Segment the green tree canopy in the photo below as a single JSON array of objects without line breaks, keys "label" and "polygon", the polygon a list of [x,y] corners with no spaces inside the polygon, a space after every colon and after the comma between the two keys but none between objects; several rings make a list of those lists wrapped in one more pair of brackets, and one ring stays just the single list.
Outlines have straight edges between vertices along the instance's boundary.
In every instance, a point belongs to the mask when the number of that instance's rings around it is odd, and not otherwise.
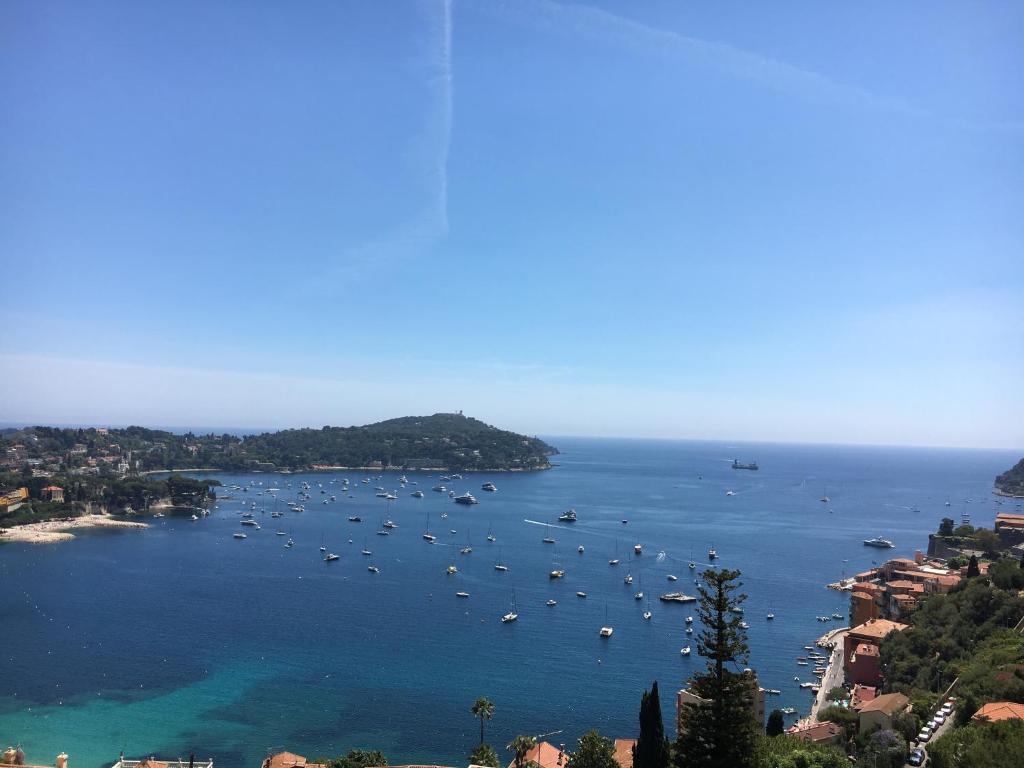
[{"label": "green tree canopy", "polygon": [[1024,765],[1024,720],[1006,720],[993,723],[973,725],[952,730],[928,746],[929,764],[932,768],[1004,768]]},{"label": "green tree canopy", "polygon": [[774,737],[783,734],[785,729],[784,715],[782,711],[778,709],[773,709],[769,715],[767,722],[766,731],[767,736]]},{"label": "green tree canopy", "polygon": [[908,749],[906,741],[897,732],[882,729],[872,733],[862,751],[857,764],[863,768],[902,768]]},{"label": "green tree canopy", "polygon": [[840,749],[832,745],[816,745],[804,740],[788,736],[773,738],[759,735],[754,744],[754,765],[758,768],[849,768],[850,763],[845,753]]},{"label": "green tree canopy", "polygon": [[577,748],[568,759],[567,768],[619,768],[615,755],[614,744],[612,740],[603,736],[595,729],[591,729],[578,740]]},{"label": "green tree canopy", "polygon": [[369,768],[373,766],[388,766],[388,760],[379,750],[362,750],[356,749],[350,751],[344,756],[332,758],[321,757],[316,759],[317,763],[323,764],[330,768]]},{"label": "green tree canopy", "polygon": [[499,768],[499,758],[495,750],[489,744],[481,743],[473,750],[468,759],[470,764],[484,766],[491,768]]}]

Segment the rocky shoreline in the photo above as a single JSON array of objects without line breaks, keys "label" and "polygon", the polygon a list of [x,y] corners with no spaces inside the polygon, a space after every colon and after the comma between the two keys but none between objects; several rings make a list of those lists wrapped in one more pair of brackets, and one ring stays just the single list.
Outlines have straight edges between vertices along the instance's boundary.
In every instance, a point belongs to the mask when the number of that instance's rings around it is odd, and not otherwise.
[{"label": "rocky shoreline", "polygon": [[89,515],[61,520],[52,520],[27,524],[0,530],[0,542],[14,542],[38,544],[45,544],[71,540],[75,538],[71,530],[93,528],[111,528],[142,529],[150,527],[147,523],[120,520],[108,515]]}]

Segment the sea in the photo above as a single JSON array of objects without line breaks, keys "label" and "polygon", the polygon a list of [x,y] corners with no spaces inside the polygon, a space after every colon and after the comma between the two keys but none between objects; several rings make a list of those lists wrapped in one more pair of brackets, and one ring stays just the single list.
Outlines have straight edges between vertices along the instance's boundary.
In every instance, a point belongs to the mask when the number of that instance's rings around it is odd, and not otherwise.
[{"label": "sea", "polygon": [[[641,692],[657,680],[667,729],[674,733],[676,691],[704,666],[684,622],[696,606],[660,602],[658,595],[675,591],[693,594],[713,546],[717,566],[741,571],[752,668],[765,688],[778,689],[766,706],[808,711],[812,696],[793,679],[810,675],[794,662],[821,634],[847,623],[847,596],[824,586],[890,557],[913,557],[944,516],[991,527],[995,513],[1018,505],[992,494],[993,478],[1021,458],[1010,451],[552,438],[561,451],[550,471],[531,473],[472,473],[448,482],[428,472],[382,473],[355,471],[302,474],[212,474],[228,487],[206,518],[184,512],[150,520],[150,529],[78,532],[74,541],[51,545],[0,545],[0,743],[21,744],[31,762],[48,765],[63,750],[74,768],[109,766],[119,757],[212,758],[218,766],[257,766],[266,753],[287,750],[310,757],[339,755],[353,748],[380,749],[391,762],[463,766],[480,733],[469,707],[481,696],[495,704],[485,737],[507,759],[505,744],[520,733],[570,747],[591,727],[610,737],[635,738]],[[472,492],[480,504],[465,507],[431,488],[440,483],[457,493]],[[304,513],[287,510],[303,481],[311,487]],[[896,542],[893,550],[871,549],[862,541],[878,535]],[[759,471],[732,470],[732,458],[759,463]],[[261,529],[240,526],[243,511],[251,510]],[[395,502],[376,497],[377,486],[398,492]],[[560,524],[558,515],[575,508],[579,521]],[[387,518],[398,525],[388,536],[376,535]],[[321,544],[341,558],[324,563]],[[500,622],[514,603],[518,621]],[[615,630],[609,639],[598,636],[605,624]]]}]

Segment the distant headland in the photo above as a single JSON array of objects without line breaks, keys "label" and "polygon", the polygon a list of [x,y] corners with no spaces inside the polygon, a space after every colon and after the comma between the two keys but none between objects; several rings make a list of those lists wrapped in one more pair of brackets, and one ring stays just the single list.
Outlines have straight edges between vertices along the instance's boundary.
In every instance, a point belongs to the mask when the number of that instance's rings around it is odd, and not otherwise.
[{"label": "distant headland", "polygon": [[0,435],[0,471],[25,471],[36,474],[112,474],[121,476],[158,471],[201,470],[242,472],[307,471],[330,468],[347,468],[466,471],[530,471],[550,468],[549,456],[559,453],[556,448],[537,438],[502,430],[459,412],[397,418],[363,426],[290,429],[246,436],[185,433],[181,434],[135,426],[123,428],[58,428],[42,426],[4,430]]},{"label": "distant headland", "polygon": [[998,494],[1018,498],[1024,498],[1024,459],[1021,459],[1015,466],[1003,473],[997,476],[995,480],[995,489]]}]

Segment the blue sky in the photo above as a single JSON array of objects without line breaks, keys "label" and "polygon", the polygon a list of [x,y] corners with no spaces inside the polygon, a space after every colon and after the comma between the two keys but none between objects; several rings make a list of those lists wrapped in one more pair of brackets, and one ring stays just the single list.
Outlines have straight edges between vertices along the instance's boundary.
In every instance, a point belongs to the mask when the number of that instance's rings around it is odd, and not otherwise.
[{"label": "blue sky", "polygon": [[534,433],[1024,447],[1024,214],[1024,7],[1011,3],[816,4],[507,1],[378,3],[38,3],[0,3],[0,249],[5,287],[0,313],[0,421],[89,422],[272,427],[364,422],[396,415],[460,409],[502,426]]}]

